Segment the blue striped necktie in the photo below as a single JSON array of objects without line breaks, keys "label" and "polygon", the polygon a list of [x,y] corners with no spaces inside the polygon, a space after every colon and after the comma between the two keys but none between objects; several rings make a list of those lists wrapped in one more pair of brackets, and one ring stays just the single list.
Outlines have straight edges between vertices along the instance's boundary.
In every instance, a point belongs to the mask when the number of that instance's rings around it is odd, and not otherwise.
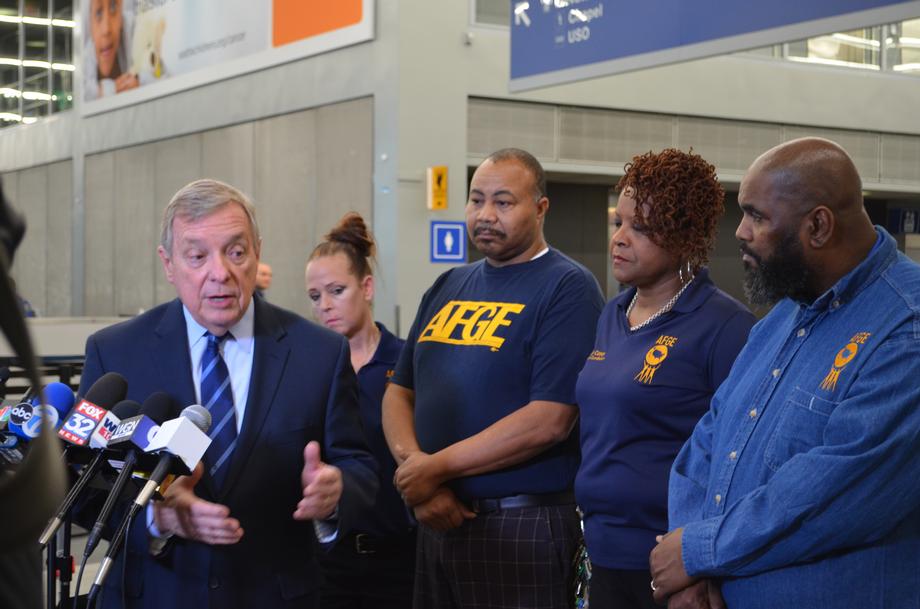
[{"label": "blue striped necktie", "polygon": [[215,489],[221,489],[228,473],[231,457],[237,441],[237,427],[229,372],[220,352],[220,344],[231,335],[228,331],[220,338],[208,332],[204,335],[208,341],[201,362],[200,395],[204,406],[210,411],[212,418],[212,425],[209,431],[211,443],[204,456],[205,467],[214,481]]}]

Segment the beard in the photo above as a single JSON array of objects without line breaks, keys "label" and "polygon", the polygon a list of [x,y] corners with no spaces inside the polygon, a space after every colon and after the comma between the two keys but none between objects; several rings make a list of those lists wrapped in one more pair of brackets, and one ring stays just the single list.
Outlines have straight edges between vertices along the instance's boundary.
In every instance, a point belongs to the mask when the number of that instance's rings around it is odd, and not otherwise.
[{"label": "beard", "polygon": [[755,306],[770,306],[787,297],[798,302],[809,303],[814,299],[809,287],[812,283],[812,274],[805,259],[803,247],[795,231],[791,230],[778,242],[772,255],[768,257],[759,256],[749,249],[745,243],[741,243],[740,248],[742,252],[755,260],[757,265],[745,264],[744,292],[749,302]]}]

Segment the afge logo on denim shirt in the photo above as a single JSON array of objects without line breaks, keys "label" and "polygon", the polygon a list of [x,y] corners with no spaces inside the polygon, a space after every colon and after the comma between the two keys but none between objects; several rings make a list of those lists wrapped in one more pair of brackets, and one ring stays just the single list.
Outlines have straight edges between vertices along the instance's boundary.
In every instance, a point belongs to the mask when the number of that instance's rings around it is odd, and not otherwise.
[{"label": "afge logo on denim shirt", "polygon": [[844,369],[855,357],[859,350],[859,346],[865,343],[872,334],[867,332],[859,332],[853,336],[850,340],[837,354],[831,369],[824,378],[821,384],[821,388],[829,392],[834,391],[840,375]]},{"label": "afge logo on denim shirt", "polygon": [[674,347],[678,339],[677,337],[661,335],[656,341],[654,346],[647,351],[643,364],[643,368],[634,378],[641,383],[646,384],[651,384],[655,373],[668,356],[669,352],[669,348]]}]

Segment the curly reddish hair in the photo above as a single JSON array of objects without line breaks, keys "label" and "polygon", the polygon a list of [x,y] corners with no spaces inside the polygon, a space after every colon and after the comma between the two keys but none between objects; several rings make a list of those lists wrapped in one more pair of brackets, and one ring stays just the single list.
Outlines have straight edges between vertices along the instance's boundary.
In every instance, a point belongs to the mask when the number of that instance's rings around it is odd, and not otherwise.
[{"label": "curly reddish hair", "polygon": [[626,174],[617,183],[616,189],[618,193],[628,188],[636,202],[636,222],[645,225],[649,236],[654,243],[683,260],[688,260],[694,271],[706,264],[716,235],[719,220],[724,211],[725,192],[716,176],[715,167],[696,154],[669,148],[657,153],[650,152],[635,157],[625,167]]}]

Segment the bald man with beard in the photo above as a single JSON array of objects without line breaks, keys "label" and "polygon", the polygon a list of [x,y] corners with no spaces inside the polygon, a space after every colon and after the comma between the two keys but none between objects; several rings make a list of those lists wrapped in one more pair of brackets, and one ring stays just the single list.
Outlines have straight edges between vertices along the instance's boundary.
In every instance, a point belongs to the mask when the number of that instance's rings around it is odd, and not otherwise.
[{"label": "bald man with beard", "polygon": [[752,304],[776,306],[755,327],[730,373],[674,463],[669,484],[669,531],[651,554],[652,587],[658,600],[673,609],[684,607],[798,609],[920,608],[920,309],[920,267],[898,251],[895,240],[882,227],[873,227],[863,206],[861,182],[852,160],[838,144],[818,138],[803,138],[771,149],[754,162],[742,182],[738,199],[744,216],[736,232],[746,273],[745,289]]}]

